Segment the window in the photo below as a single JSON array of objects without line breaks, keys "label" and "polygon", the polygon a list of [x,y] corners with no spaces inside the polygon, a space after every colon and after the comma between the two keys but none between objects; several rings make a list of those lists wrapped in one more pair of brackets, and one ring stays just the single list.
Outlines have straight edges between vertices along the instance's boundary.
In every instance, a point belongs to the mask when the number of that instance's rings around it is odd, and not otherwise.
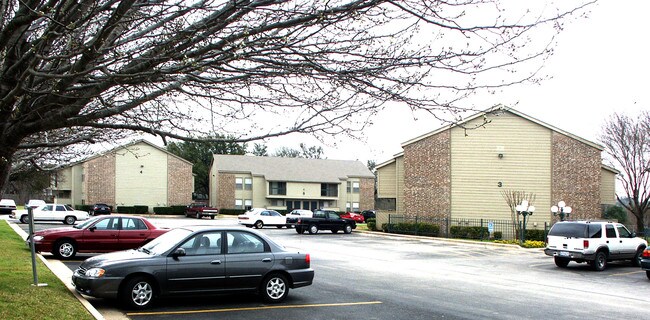
[{"label": "window", "polygon": [[250,178],[245,178],[244,183],[244,189],[247,190],[252,190],[252,179]]},{"label": "window", "polygon": [[629,231],[625,226],[619,224],[617,227],[620,239],[621,238],[629,238],[633,237],[630,235],[632,235]]},{"label": "window", "polygon": [[125,230],[147,230],[146,226],[142,220],[135,218],[122,218],[122,229]]},{"label": "window", "polygon": [[119,218],[106,218],[108,219],[103,219],[95,224],[93,227],[97,230],[118,230],[119,222]]},{"label": "window", "polygon": [[349,180],[347,183],[346,189],[347,193],[351,193],[351,183]]},{"label": "window", "polygon": [[606,226],[606,237],[609,238],[617,238],[614,226],[610,224],[609,224],[607,225]]},{"label": "window", "polygon": [[238,209],[243,209],[243,201],[240,199],[236,199],[235,202],[235,208]]},{"label": "window", "polygon": [[241,178],[235,178],[235,189],[238,190],[242,190],[243,188],[243,179]]},{"label": "window", "polygon": [[245,209],[250,210],[252,207],[252,200],[246,199],[248,200],[244,200],[244,205]]},{"label": "window", "polygon": [[183,248],[186,252],[186,256],[207,255],[213,255],[221,253],[221,232],[208,232],[193,236],[181,245],[180,248]]},{"label": "window", "polygon": [[597,224],[593,225],[588,225],[588,232],[589,238],[601,238],[602,236],[602,228],[600,224]]},{"label": "window", "polygon": [[359,204],[358,202],[354,202],[353,201],[352,206],[353,211],[358,211],[359,209]]},{"label": "window", "polygon": [[272,181],[274,182],[269,182],[269,194],[272,195],[286,195],[286,182],[280,182]]},{"label": "window", "polygon": [[336,184],[332,184],[322,183],[321,186],[321,196],[332,197],[337,197],[338,195],[338,185]]},{"label": "window", "polygon": [[261,253],[265,252],[265,244],[263,240],[254,235],[247,232],[233,231],[227,232],[228,248],[228,253],[231,254],[256,253]]},{"label": "window", "polygon": [[349,202],[347,202],[346,205],[346,211],[350,211],[351,207],[351,203]]},{"label": "window", "polygon": [[352,185],[352,193],[359,193],[360,191],[360,183],[358,182],[353,182]]}]

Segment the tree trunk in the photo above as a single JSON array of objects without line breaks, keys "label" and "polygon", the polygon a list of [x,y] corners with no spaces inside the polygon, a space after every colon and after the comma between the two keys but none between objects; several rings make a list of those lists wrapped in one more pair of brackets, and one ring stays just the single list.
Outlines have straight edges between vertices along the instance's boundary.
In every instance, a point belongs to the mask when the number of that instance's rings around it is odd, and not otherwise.
[{"label": "tree trunk", "polygon": [[0,146],[0,195],[4,195],[6,188],[8,185],[11,168],[12,163],[11,160],[13,153],[9,153]]}]

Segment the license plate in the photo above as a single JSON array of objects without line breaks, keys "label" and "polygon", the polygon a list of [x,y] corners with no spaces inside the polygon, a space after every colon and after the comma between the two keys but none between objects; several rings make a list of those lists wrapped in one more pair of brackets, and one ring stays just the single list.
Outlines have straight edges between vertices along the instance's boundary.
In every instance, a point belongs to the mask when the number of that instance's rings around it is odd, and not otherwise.
[{"label": "license plate", "polygon": [[564,251],[560,251],[558,254],[558,255],[563,257],[567,257],[569,256],[569,252]]}]

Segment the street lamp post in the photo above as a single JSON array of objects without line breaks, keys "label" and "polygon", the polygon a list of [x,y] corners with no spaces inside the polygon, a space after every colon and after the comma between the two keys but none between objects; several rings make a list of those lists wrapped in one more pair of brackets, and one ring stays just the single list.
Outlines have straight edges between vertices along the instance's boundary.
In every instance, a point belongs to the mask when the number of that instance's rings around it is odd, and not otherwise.
[{"label": "street lamp post", "polygon": [[523,216],[523,226],[521,232],[521,242],[523,243],[525,240],[525,234],[527,221],[527,217],[534,214],[532,213],[535,211],[535,207],[528,204],[530,203],[526,200],[522,200],[521,204],[520,204],[516,206],[516,210],[518,214]]},{"label": "street lamp post", "polygon": [[572,208],[566,205],[564,201],[559,201],[557,206],[555,205],[551,207],[551,211],[555,217],[559,215],[560,219],[560,221],[564,221],[568,219],[572,211]]}]

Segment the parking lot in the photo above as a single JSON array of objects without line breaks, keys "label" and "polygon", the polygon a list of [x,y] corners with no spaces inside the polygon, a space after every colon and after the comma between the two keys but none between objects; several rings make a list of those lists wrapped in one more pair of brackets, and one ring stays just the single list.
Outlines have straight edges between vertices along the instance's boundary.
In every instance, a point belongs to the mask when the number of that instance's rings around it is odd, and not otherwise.
[{"label": "parking lot", "polygon": [[[592,272],[586,264],[571,263],[567,269],[560,269],[539,249],[522,249],[517,247],[462,243],[432,239],[359,232],[348,235],[323,232],[316,235],[298,235],[294,230],[265,228],[264,232],[283,245],[309,252],[316,275],[312,286],[292,290],[287,300],[279,305],[266,304],[253,295],[217,296],[204,296],[164,300],[145,312],[133,312],[123,309],[114,301],[88,298],[107,319],[215,319],[285,318],[290,319],[475,319],[479,318],[502,319],[570,319],[581,318],[604,319],[642,316],[650,299],[650,282],[643,271],[626,263],[613,263],[603,272]],[[235,220],[201,220],[179,218],[175,219],[149,219],[156,224],[162,226],[189,224],[230,224]],[[86,255],[79,255],[76,259],[65,263],[71,269],[75,269]],[[39,224],[37,228],[61,227],[61,224]]]}]

